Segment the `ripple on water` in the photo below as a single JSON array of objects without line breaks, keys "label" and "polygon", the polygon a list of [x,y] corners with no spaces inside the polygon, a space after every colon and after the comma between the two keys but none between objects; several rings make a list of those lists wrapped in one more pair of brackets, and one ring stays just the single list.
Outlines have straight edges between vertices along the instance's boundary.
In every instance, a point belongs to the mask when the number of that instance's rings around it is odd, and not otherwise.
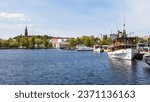
[{"label": "ripple on water", "polygon": [[108,84],[106,85],[113,84],[111,85],[118,84],[120,85],[125,84],[150,84],[150,69],[145,68],[147,67],[143,62],[139,61],[132,61],[122,60],[112,59],[108,58],[107,53],[80,52],[75,51],[57,50],[5,50],[0,50],[0,84],[17,84],[21,85],[24,84],[28,85],[29,84],[40,84],[46,85],[44,84],[53,85],[66,85],[70,84],[70,85],[74,84],[99,85]]}]

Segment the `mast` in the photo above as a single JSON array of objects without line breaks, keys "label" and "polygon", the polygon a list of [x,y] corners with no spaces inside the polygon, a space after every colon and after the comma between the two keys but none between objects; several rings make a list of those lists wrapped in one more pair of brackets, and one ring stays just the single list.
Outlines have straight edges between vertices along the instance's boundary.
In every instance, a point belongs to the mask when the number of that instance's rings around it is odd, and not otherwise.
[{"label": "mast", "polygon": [[125,22],[125,18],[124,16],[124,20],[123,29],[123,37],[127,37],[126,30],[125,26],[126,26]]}]

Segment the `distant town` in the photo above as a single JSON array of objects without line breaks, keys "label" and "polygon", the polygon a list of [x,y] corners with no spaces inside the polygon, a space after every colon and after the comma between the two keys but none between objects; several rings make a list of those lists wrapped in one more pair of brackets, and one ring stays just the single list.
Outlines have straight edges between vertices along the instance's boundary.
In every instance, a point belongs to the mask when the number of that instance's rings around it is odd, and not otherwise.
[{"label": "distant town", "polygon": [[[101,46],[108,45],[110,44],[112,40],[116,38],[118,34],[101,34],[101,36],[99,37],[95,37],[92,35],[90,36],[84,35],[80,37],[75,38],[73,37],[57,37],[45,35],[32,35],[32,36],[28,33],[28,29],[26,26],[25,29],[24,34],[19,35],[13,38],[5,39],[0,39],[0,49],[49,49],[53,48],[60,49],[65,49],[72,50],[76,49],[77,46],[82,45],[88,47],[93,47],[95,45]],[[150,43],[150,38],[149,36],[143,37],[138,37],[136,36],[137,43]],[[118,31],[118,33],[123,33],[120,31]]]}]

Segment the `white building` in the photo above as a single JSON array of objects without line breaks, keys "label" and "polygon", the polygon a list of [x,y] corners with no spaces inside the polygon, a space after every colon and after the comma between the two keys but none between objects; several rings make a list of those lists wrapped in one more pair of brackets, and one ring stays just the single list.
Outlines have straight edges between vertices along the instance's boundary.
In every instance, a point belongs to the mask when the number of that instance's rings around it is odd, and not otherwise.
[{"label": "white building", "polygon": [[56,37],[52,37],[50,40],[50,41],[52,44],[53,48],[64,48],[68,45],[70,44],[66,42],[68,41],[67,40],[71,39],[70,38]]}]

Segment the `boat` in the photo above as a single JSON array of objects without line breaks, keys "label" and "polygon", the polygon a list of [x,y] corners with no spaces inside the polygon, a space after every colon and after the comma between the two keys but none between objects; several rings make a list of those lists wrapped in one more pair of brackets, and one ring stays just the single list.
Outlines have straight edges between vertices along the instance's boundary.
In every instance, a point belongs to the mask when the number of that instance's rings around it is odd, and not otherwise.
[{"label": "boat", "polygon": [[104,49],[102,48],[98,45],[94,45],[93,47],[93,51],[99,53],[104,52]]},{"label": "boat", "polygon": [[150,44],[148,43],[138,43],[137,46],[138,52],[142,54],[149,54],[150,52]]},{"label": "boat", "polygon": [[143,57],[143,61],[147,64],[150,65],[150,53],[145,53]]},{"label": "boat", "polygon": [[76,51],[93,51],[93,48],[82,45],[77,45],[76,47]]},{"label": "boat", "polygon": [[146,64],[150,65],[150,56],[145,56],[144,55],[143,60]]},{"label": "boat", "polygon": [[136,50],[131,48],[126,48],[128,49],[122,49],[114,51],[112,51],[108,52],[109,57],[117,58],[122,59],[132,60],[137,53],[137,51]]},{"label": "boat", "polygon": [[112,41],[110,45],[108,47],[109,51],[107,52],[109,57],[112,58],[116,58],[123,59],[132,60],[138,52],[136,49],[136,37],[128,37],[126,33],[125,27],[125,23],[124,25],[124,29],[123,32],[119,31],[118,32],[118,36],[113,40]]}]

